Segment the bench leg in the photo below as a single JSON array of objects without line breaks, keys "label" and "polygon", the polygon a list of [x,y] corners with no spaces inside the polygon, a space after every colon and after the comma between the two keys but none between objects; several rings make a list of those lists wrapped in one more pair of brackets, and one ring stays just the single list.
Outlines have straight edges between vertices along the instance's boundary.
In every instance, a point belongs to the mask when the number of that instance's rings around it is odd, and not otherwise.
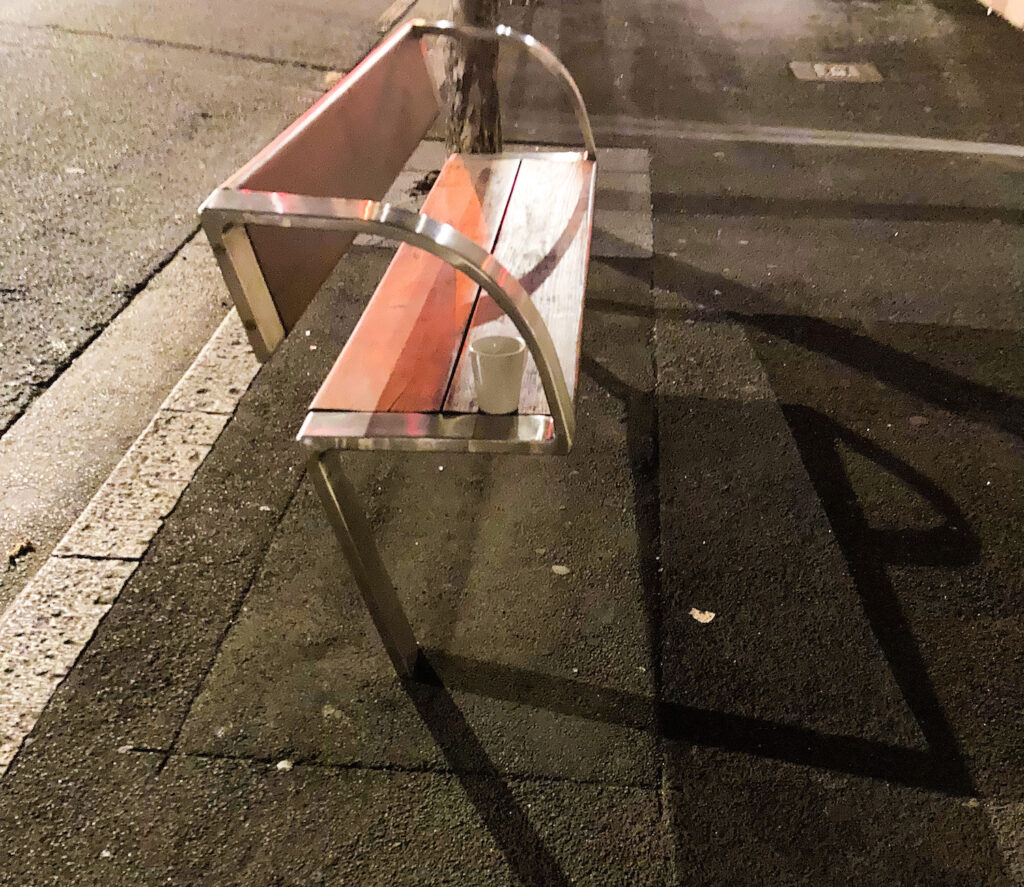
[{"label": "bench leg", "polygon": [[419,652],[419,647],[376,546],[365,512],[352,485],[342,472],[337,451],[328,451],[310,458],[309,470],[328,517],[378,632],[399,676],[406,679],[413,676]]}]

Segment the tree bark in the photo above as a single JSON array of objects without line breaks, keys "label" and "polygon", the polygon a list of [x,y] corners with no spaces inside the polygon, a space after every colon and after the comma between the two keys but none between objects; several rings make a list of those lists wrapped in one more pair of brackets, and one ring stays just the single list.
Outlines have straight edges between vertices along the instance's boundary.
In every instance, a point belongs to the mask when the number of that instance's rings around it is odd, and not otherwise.
[{"label": "tree bark", "polygon": [[[447,114],[446,147],[449,152],[496,153],[502,151],[502,133],[496,78],[498,47],[497,42],[467,41],[451,39],[445,49],[446,78],[443,99]],[[498,24],[498,0],[452,0],[452,18],[456,23],[492,28]]]}]

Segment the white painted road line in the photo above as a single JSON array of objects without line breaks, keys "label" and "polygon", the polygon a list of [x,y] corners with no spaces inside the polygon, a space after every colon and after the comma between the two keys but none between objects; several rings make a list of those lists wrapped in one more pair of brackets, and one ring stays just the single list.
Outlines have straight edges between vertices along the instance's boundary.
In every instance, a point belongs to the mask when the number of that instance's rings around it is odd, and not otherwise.
[{"label": "white painted road line", "polygon": [[632,125],[617,130],[618,135],[645,135],[694,140],[747,142],[825,147],[841,147],[1008,157],[1024,159],[1024,146],[1008,144],[933,138],[881,133],[806,129],[782,127],[697,123],[680,125],[655,123],[638,126]]},{"label": "white painted road line", "polygon": [[[915,136],[886,133],[830,130],[692,121],[654,121],[625,116],[593,116],[591,122],[598,142],[629,138],[657,138],[717,142],[742,142],[768,144],[942,153],[999,157],[1024,160],[1024,145]],[[505,136],[529,140],[541,138],[554,143],[574,144],[578,139],[578,129],[557,119],[545,120],[539,115],[532,115],[527,126],[518,127],[512,122]]]},{"label": "white painted road line", "polygon": [[259,369],[235,310],[231,311],[142,433],[43,566],[0,617],[0,772],[2,776],[53,694],[78,657],[137,566],[138,562],[205,458]]}]

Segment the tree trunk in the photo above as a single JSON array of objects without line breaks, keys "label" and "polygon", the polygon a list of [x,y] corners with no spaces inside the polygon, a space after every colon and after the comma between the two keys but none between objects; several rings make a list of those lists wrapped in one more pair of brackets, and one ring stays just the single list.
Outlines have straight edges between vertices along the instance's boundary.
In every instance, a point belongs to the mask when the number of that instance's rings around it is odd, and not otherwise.
[{"label": "tree trunk", "polygon": [[[446,77],[443,99],[447,114],[446,147],[449,152],[497,153],[502,150],[501,122],[496,81],[498,46],[497,42],[467,41],[451,39],[445,49]],[[492,28],[497,25],[498,0],[452,0],[452,18],[456,23]]]}]

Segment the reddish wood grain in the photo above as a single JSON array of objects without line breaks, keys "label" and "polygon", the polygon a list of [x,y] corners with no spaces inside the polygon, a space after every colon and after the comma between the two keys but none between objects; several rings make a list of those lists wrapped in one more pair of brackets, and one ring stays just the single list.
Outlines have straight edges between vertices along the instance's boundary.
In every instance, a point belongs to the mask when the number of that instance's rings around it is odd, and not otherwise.
[{"label": "reddish wood grain", "polygon": [[[579,156],[553,160],[539,155],[537,159],[523,159],[494,254],[528,291],[548,327],[571,395],[575,392],[593,209],[594,162]],[[477,408],[468,345],[475,338],[493,335],[518,335],[513,325],[487,294],[481,293],[475,309],[470,330],[445,402],[445,412],[475,412]],[[528,357],[518,411],[522,414],[550,414],[534,361]]]},{"label": "reddish wood grain", "polygon": [[[440,411],[478,293],[477,285],[443,261],[420,250],[402,244],[379,285],[353,333],[310,407],[315,410],[402,412],[432,412]],[[453,155],[447,162],[424,205],[423,212],[437,220],[451,224],[483,248],[491,252],[516,176],[520,161],[490,157]]]}]

